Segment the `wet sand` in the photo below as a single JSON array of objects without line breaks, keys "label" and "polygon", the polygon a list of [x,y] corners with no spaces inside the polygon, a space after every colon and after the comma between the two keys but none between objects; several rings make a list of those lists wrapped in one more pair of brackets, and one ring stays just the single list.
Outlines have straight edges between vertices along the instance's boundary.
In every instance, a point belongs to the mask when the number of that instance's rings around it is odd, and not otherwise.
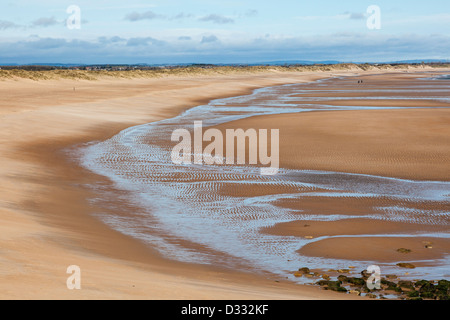
[{"label": "wet sand", "polygon": [[[62,81],[4,81],[0,83],[1,149],[3,155],[0,161],[1,192],[0,205],[0,299],[246,299],[350,299],[356,296],[335,294],[306,286],[299,286],[269,274],[265,275],[231,271],[219,266],[205,266],[169,261],[143,243],[109,228],[94,217],[100,212],[106,214],[139,212],[139,208],[126,201],[128,194],[113,187],[109,180],[84,169],[67,157],[66,147],[97,140],[101,141],[128,127],[173,116],[184,110],[216,98],[246,94],[257,87],[319,79],[330,74],[314,74],[281,74],[140,80]],[[71,291],[66,289],[66,267],[74,263],[82,268],[82,291]],[[121,197],[107,207],[99,205],[91,200],[110,191]],[[334,160],[322,164],[330,170],[340,168],[359,168],[353,161],[350,167],[341,166],[347,163],[345,151],[334,168]],[[417,171],[420,177],[441,177],[443,165],[436,161],[437,170]],[[301,168],[317,162],[284,162],[282,154],[282,165]],[[329,254],[313,247],[311,254]],[[385,169],[384,173],[400,171],[400,167]],[[91,185],[101,186],[100,194],[91,189]],[[269,116],[270,122],[279,121],[278,116]],[[327,233],[320,226],[317,235]],[[265,121],[261,118],[242,121]],[[292,134],[298,134],[294,123]],[[432,137],[439,137],[442,133],[437,132]],[[270,232],[284,232],[281,228]],[[427,144],[426,136],[420,143]],[[395,226],[403,231],[403,225]]]},{"label": "wet sand", "polygon": [[[306,113],[295,115],[276,115],[268,117],[260,117],[237,122],[230,124],[229,129],[246,128],[280,128],[280,166],[286,168],[319,170],[367,174],[407,179],[422,180],[450,181],[450,175],[447,160],[450,154],[447,138],[449,133],[450,109],[419,109],[374,110],[354,111],[325,111]],[[387,106],[399,106],[390,102]]]}]

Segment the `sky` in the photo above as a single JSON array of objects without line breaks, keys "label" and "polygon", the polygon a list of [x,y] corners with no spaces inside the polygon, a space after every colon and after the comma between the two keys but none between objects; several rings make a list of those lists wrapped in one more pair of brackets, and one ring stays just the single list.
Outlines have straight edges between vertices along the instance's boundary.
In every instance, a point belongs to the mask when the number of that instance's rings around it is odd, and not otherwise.
[{"label": "sky", "polygon": [[[307,60],[311,61],[380,62],[416,59],[450,59],[450,0],[409,1],[359,0],[326,1],[280,0],[274,1],[258,0],[67,0],[0,0],[0,64],[61,63],[88,64],[106,63],[127,64],[145,63],[153,64],[190,63],[258,63],[276,61]],[[376,5],[379,11],[367,10]]]}]

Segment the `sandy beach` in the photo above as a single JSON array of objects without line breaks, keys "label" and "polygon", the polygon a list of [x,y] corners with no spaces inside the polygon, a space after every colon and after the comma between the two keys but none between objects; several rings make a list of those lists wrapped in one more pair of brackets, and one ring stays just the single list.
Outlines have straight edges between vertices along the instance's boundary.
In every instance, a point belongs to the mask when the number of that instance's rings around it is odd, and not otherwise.
[{"label": "sandy beach", "polygon": [[[431,90],[427,92],[412,92],[409,99],[396,97],[392,100],[389,95],[398,96],[401,89],[406,88],[410,79],[417,78],[416,85],[425,85],[418,74],[386,74],[357,77],[364,80],[364,85],[355,86],[355,92],[334,92],[342,89],[340,82],[330,83],[325,91],[312,85],[306,87],[312,92],[298,95],[298,103],[321,104],[336,106],[380,107],[384,106],[399,109],[369,110],[319,111],[294,114],[284,114],[253,117],[228,123],[217,127],[221,130],[242,128],[246,129],[280,128],[280,167],[301,170],[317,170],[321,172],[339,172],[391,178],[403,181],[450,181],[449,170],[450,144],[447,138],[450,134],[450,118],[448,94]],[[340,215],[348,218],[326,221],[301,218],[297,221],[282,223],[263,229],[265,233],[281,236],[291,235],[300,239],[325,237],[325,239],[307,244],[298,251],[302,255],[314,257],[325,257],[355,261],[371,261],[393,263],[400,261],[416,261],[418,265],[429,265],[448,256],[450,245],[449,238],[417,237],[420,233],[449,233],[448,217],[440,223],[426,222],[432,210],[448,212],[448,201],[433,203],[426,201],[415,203],[410,199],[397,200],[387,197],[344,196],[309,196],[307,190],[304,197],[276,201],[279,207],[299,211],[299,215],[310,214],[312,218],[318,215],[322,217]],[[396,209],[403,206],[412,211],[423,212],[422,217],[413,222],[413,218],[405,212],[406,221],[387,221],[372,218],[381,207]],[[386,99],[372,100],[374,96],[380,97],[382,87],[389,88]],[[411,254],[398,253],[398,248],[410,248]],[[295,192],[290,188],[276,190],[280,193]],[[245,186],[238,190],[221,192],[245,193]],[[259,194],[271,194],[271,190],[260,189]],[[433,250],[424,248],[426,243],[433,243]],[[318,101],[309,101],[312,96]]]},{"label": "sandy beach", "polygon": [[[360,76],[370,83],[370,74],[382,74],[390,70],[351,70],[334,72],[269,72],[254,74],[242,74],[164,77],[151,79],[49,80],[8,79],[0,81],[0,148],[2,156],[0,160],[0,299],[357,299],[356,295],[344,295],[310,286],[300,285],[273,275],[231,270],[224,267],[177,262],[166,259],[158,252],[143,243],[110,228],[95,217],[95,213],[110,214],[137,211],[133,204],[122,202],[119,198],[106,209],[89,200],[98,196],[89,185],[102,185],[102,192],[115,189],[110,181],[83,168],[68,156],[67,149],[89,142],[106,140],[126,128],[176,116],[183,111],[211,100],[251,93],[256,88],[293,83],[304,83],[332,76]],[[450,155],[449,134],[450,111],[434,107],[450,107],[448,102],[398,100],[382,102],[407,107],[420,105],[420,109],[333,111],[254,117],[227,124],[227,128],[281,128],[280,151],[281,167],[288,168],[358,173],[405,179],[450,181],[447,159]],[[264,231],[271,234],[293,235],[298,237],[346,234],[417,231],[448,232],[448,225],[421,225],[399,222],[386,225],[381,221],[367,225],[364,216],[370,214],[370,199],[357,199],[344,203],[336,198],[319,201],[315,198],[305,202],[283,201],[279,206],[322,212],[338,210],[362,217],[358,219],[324,222],[303,221],[299,223],[280,224]],[[396,261],[399,255],[390,251],[399,246],[410,247],[415,252],[405,260],[436,259],[448,254],[449,239],[403,239],[393,246],[398,239],[363,239],[357,243],[341,238],[315,242],[302,248],[301,253],[310,256],[336,256],[349,259],[368,259],[362,253],[369,244],[376,247],[376,258],[382,261]],[[66,286],[68,265],[79,265],[82,271],[82,290],[68,290]],[[393,69],[400,82],[415,75]],[[423,241],[433,241],[433,251],[423,249]],[[381,75],[375,80],[381,83],[394,76]],[[423,203],[425,209],[447,210]],[[443,70],[419,69],[432,74]],[[114,190],[115,194],[127,195],[125,191]],[[340,100],[328,102],[337,105],[344,103]],[[224,193],[238,192],[234,190],[220,190]],[[305,223],[312,226],[305,232]],[[362,101],[352,100],[359,105]]]}]

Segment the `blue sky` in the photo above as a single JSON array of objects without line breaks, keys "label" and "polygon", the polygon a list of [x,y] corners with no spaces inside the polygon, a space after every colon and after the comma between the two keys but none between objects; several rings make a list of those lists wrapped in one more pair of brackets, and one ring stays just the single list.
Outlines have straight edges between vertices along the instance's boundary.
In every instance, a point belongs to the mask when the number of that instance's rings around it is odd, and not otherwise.
[{"label": "blue sky", "polygon": [[[280,0],[276,1],[234,0],[227,1],[205,0],[68,0],[0,0],[0,63],[214,63],[249,63],[279,60],[332,60],[362,62],[376,62],[411,59],[450,59],[450,0],[409,1],[354,0],[324,1]],[[66,22],[70,15],[65,10],[71,5],[79,6],[81,15],[81,29],[67,29]],[[377,5],[381,11],[381,28],[370,30],[365,23],[370,15],[366,10],[371,5]]]}]

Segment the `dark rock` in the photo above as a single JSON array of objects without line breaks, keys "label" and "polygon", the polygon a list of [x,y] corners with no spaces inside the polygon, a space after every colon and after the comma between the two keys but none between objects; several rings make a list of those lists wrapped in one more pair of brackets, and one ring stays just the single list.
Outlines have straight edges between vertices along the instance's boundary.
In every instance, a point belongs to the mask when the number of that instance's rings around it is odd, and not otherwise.
[{"label": "dark rock", "polygon": [[402,288],[413,289],[414,289],[413,283],[410,281],[405,281],[403,280],[398,282],[398,286]]},{"label": "dark rock", "polygon": [[347,289],[343,287],[341,287],[341,281],[340,281],[321,280],[320,280],[315,283],[318,284],[322,286],[326,286],[326,289],[339,292],[347,292]]},{"label": "dark rock", "polygon": [[439,300],[450,300],[450,281],[446,280],[439,280],[437,285],[435,287],[435,298]]},{"label": "dark rock", "polygon": [[[419,291],[420,292],[422,297],[426,297],[429,298],[433,297],[435,296],[436,288],[433,284],[428,281],[422,279],[421,284]],[[417,282],[416,285],[417,287]],[[431,297],[430,296],[431,294]]]},{"label": "dark rock", "polygon": [[330,288],[331,290],[339,292],[343,292],[346,293],[347,291],[347,289],[343,287],[339,286],[338,287],[334,287]]},{"label": "dark rock", "polygon": [[446,280],[439,280],[437,285],[436,286],[436,290],[447,295],[450,293],[450,281]]},{"label": "dark rock", "polygon": [[434,299],[436,298],[436,294],[432,292],[421,292],[420,295],[420,297],[427,299]]},{"label": "dark rock", "polygon": [[426,280],[420,280],[418,281],[413,285],[417,288],[423,287],[422,286],[427,284],[431,284],[431,282]]},{"label": "dark rock", "polygon": [[329,280],[320,280],[315,283],[321,286],[325,286],[329,284],[328,283],[331,281]]},{"label": "dark rock", "polygon": [[393,287],[393,288],[397,287],[397,284],[388,280],[387,280],[383,278],[381,280],[381,284],[388,287]]},{"label": "dark rock", "polygon": [[351,277],[353,278],[349,278],[348,281],[350,283],[353,285],[358,286],[363,286],[367,283],[366,282],[363,278]]},{"label": "dark rock", "polygon": [[450,296],[449,295],[438,292],[436,296],[436,299],[439,300],[443,300],[448,301],[450,300]]},{"label": "dark rock", "polygon": [[389,287],[385,290],[392,290],[398,293],[402,293],[403,291],[400,287],[396,286],[397,287]]},{"label": "dark rock", "polygon": [[364,287],[361,287],[361,291],[365,293],[369,293],[373,291],[371,290],[366,286],[362,286]]},{"label": "dark rock", "polygon": [[340,286],[342,282],[340,281],[330,281],[332,280],[328,281],[328,286],[335,287]]},{"label": "dark rock", "polygon": [[304,268],[300,268],[298,271],[303,273],[304,274],[308,274],[310,273],[310,269],[306,267],[302,267]]},{"label": "dark rock", "polygon": [[348,269],[338,269],[338,272],[341,273],[348,273],[351,271]]},{"label": "dark rock", "polygon": [[389,290],[394,291],[399,293],[403,292],[401,288],[394,282],[389,281],[383,278],[381,280],[381,284],[382,286],[385,290]]},{"label": "dark rock", "polygon": [[413,298],[418,297],[420,296],[419,292],[414,290],[415,291],[411,291],[407,293],[407,295],[409,298]]},{"label": "dark rock", "polygon": [[347,276],[343,275],[339,275],[337,278],[338,280],[344,283],[348,282],[349,278]]},{"label": "dark rock", "polygon": [[362,272],[361,270],[361,274],[363,278],[363,279],[367,280],[370,276],[371,274],[368,273],[367,270],[363,270]]},{"label": "dark rock", "polygon": [[295,272],[294,271],[294,276],[297,277],[302,277],[304,274],[301,272],[297,272],[299,271]]},{"label": "dark rock", "polygon": [[405,268],[414,269],[415,267],[416,266],[410,263],[397,263],[396,265],[400,267]]}]

